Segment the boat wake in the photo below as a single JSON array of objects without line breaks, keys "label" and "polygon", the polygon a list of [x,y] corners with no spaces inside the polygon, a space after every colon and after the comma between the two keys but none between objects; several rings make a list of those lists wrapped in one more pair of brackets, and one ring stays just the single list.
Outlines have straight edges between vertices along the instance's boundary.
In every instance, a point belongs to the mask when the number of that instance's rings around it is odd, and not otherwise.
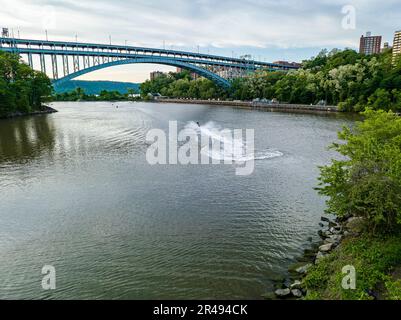
[{"label": "boat wake", "polygon": [[[233,138],[233,130],[224,130],[213,122],[209,122],[204,125],[200,126],[195,122],[189,122],[185,127],[185,129],[196,131],[201,138],[201,143],[203,143],[200,147],[201,154],[213,160],[229,162],[239,162],[241,163],[251,161],[261,161],[281,157],[285,154],[277,150],[269,149],[261,151],[252,150],[255,149],[247,145],[247,141],[243,137],[239,138]],[[210,146],[210,142],[215,146],[221,146],[211,148]],[[208,139],[209,143],[205,143],[203,142]]]}]

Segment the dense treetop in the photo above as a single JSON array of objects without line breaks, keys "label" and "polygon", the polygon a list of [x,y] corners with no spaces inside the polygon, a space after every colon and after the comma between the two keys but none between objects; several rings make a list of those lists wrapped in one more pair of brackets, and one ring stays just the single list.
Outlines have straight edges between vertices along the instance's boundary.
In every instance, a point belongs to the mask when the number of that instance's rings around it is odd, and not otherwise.
[{"label": "dense treetop", "polygon": [[15,113],[28,113],[34,111],[41,110],[43,107],[43,102],[51,95],[52,89],[50,79],[43,73],[35,71],[26,64],[22,62],[18,56],[7,53],[0,52],[0,117],[9,115]]},{"label": "dense treetop", "polygon": [[147,81],[141,85],[142,94],[156,93],[175,98],[195,98],[199,99],[228,98],[237,100],[270,99],[276,99],[281,102],[308,104],[316,104],[323,101],[327,104],[338,105],[345,111],[363,111],[367,107],[386,110],[401,111],[401,57],[396,65],[392,65],[392,51],[388,50],[378,55],[367,56],[359,54],[353,50],[347,49],[342,51],[335,49],[330,52],[323,50],[318,56],[303,62],[303,69],[286,73],[261,71],[250,74],[246,78],[235,79],[230,92],[225,92],[209,80],[203,79],[191,80],[189,72],[165,74],[152,81]]}]

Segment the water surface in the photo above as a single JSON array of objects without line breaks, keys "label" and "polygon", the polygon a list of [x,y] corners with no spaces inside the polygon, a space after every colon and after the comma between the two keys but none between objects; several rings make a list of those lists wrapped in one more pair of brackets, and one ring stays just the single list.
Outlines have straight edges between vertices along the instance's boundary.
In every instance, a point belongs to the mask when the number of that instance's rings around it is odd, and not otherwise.
[{"label": "water surface", "polygon": [[[324,210],[324,200],[314,192],[319,165],[327,164],[332,155],[326,148],[336,137],[336,132],[348,121],[338,117],[281,113],[271,113],[212,106],[132,103],[105,103],[57,103],[52,106],[60,111],[56,114],[7,120],[0,120],[0,299],[27,298],[92,299],[257,299],[273,287],[273,281],[286,274],[286,269],[310,244],[310,237],[316,238],[317,225]],[[146,161],[145,155],[148,145],[145,140],[146,133],[153,128],[168,129],[168,120],[177,120],[181,129],[193,121],[228,129],[255,129],[257,153],[273,152],[277,155],[256,161],[254,174],[246,177],[236,177],[234,167],[229,165],[211,166],[150,166]],[[57,289],[51,293],[41,290],[41,270],[44,265],[53,265],[57,272]]]}]

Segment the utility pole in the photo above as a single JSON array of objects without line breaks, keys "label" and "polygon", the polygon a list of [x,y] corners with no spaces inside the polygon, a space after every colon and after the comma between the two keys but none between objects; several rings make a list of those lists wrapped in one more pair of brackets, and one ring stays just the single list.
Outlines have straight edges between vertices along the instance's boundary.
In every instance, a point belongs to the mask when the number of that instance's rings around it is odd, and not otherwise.
[{"label": "utility pole", "polygon": [[109,36],[109,42],[111,46],[112,44],[112,38],[110,34]]},{"label": "utility pole", "polygon": [[48,32],[49,31],[45,30],[46,37],[46,41],[48,41]]}]

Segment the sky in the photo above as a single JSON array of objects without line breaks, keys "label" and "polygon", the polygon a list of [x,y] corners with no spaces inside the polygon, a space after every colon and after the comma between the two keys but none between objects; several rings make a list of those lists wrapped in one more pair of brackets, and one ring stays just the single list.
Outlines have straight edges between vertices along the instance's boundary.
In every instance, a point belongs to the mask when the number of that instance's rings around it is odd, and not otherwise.
[{"label": "sky", "polygon": [[[272,62],[277,60],[300,61],[316,55],[324,48],[358,48],[360,36],[368,31],[375,35],[383,35],[385,41],[392,43],[394,31],[401,29],[401,0],[112,0],[0,0],[0,27],[7,27],[14,30],[14,35],[23,38],[45,39],[45,29],[50,40],[75,41],[75,36],[81,42],[109,43],[111,35],[112,44],[124,44],[126,40],[129,45],[196,51],[203,52],[237,57],[246,54],[251,54],[255,59]],[[79,78],[89,80],[105,80],[141,82],[149,78],[149,73],[156,70],[171,71],[170,67],[155,65],[129,65],[100,70]]]}]

